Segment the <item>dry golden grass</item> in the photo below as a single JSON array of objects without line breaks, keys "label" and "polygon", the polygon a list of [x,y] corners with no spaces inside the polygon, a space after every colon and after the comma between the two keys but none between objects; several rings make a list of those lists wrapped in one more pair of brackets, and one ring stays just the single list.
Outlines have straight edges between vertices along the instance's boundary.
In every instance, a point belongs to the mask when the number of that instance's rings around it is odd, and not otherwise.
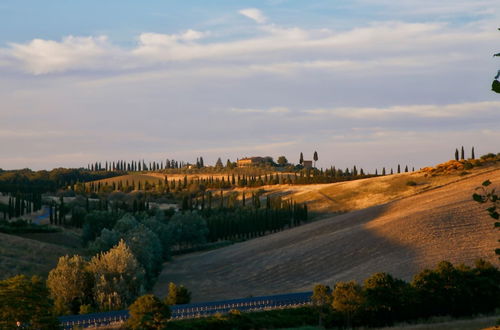
[{"label": "dry golden grass", "polygon": [[[154,291],[157,295],[165,296],[169,281],[186,285],[193,293],[193,301],[201,301],[311,290],[315,283],[325,283],[330,285],[339,280],[362,280],[375,272],[383,271],[408,280],[416,273],[427,267],[434,267],[440,260],[448,260],[454,263],[472,263],[475,259],[482,257],[498,265],[494,250],[498,238],[492,221],[480,205],[472,201],[471,196],[474,189],[487,179],[491,179],[497,187],[500,182],[500,172],[498,168],[483,168],[467,176],[447,175],[430,178],[420,172],[328,185],[289,187],[274,192],[311,202],[316,209],[329,211],[355,209],[351,212],[319,220],[303,226],[212,251],[200,252],[175,258],[166,264]],[[409,186],[405,183],[410,179],[417,182],[418,186]]]},{"label": "dry golden grass", "polygon": [[[430,175],[427,170],[383,176],[373,178],[328,184],[298,185],[279,185],[262,187],[268,194],[276,196],[280,195],[284,198],[290,198],[299,203],[307,203],[310,210],[315,212],[328,213],[344,212],[363,209],[368,207],[382,204],[437,188],[455,181],[467,180],[471,177],[494,171],[500,167],[491,165],[477,168],[464,175],[462,170],[450,171],[445,173]],[[411,181],[416,185],[408,185]],[[436,167],[441,169],[441,164]]]},{"label": "dry golden grass", "polygon": [[[58,245],[38,241],[17,236],[0,233],[0,279],[20,274],[46,276],[51,269],[55,267],[59,257],[68,254],[73,254],[77,252],[73,249]],[[41,234],[44,235],[51,235],[49,234]]]}]

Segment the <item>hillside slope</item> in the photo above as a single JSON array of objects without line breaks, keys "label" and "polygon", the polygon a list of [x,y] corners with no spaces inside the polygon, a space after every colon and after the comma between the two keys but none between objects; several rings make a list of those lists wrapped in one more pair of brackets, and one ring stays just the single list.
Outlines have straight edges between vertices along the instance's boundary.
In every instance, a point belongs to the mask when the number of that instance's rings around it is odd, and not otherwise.
[{"label": "hillside slope", "polygon": [[193,293],[193,301],[201,301],[309,290],[316,283],[325,283],[330,285],[339,280],[361,280],[376,272],[384,271],[408,280],[417,272],[426,267],[432,267],[441,260],[470,263],[481,257],[498,264],[493,251],[497,244],[497,232],[493,230],[493,223],[481,206],[471,200],[472,191],[485,180],[490,178],[497,187],[500,182],[500,169],[481,173],[448,184],[388,203],[327,218],[296,228],[213,251],[204,252],[178,257],[166,264],[155,289],[155,294],[165,296],[169,280],[187,286]]},{"label": "hillside slope", "polygon": [[[29,276],[34,275],[47,276],[48,272],[57,265],[59,257],[68,254],[74,254],[77,250],[64,246],[43,242],[33,239],[0,233],[0,279],[4,279],[8,277],[20,274],[24,274]],[[28,234],[34,237],[41,236],[55,237],[59,238],[61,236],[58,232],[53,234]]]}]

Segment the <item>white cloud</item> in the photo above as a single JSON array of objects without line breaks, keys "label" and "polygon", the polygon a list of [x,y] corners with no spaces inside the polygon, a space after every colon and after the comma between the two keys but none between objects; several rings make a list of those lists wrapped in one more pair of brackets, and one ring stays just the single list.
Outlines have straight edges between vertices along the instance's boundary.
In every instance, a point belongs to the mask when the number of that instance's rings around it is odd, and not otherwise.
[{"label": "white cloud", "polygon": [[290,110],[286,107],[272,107],[270,108],[265,109],[251,108],[232,108],[228,111],[235,113],[250,114],[285,114],[290,112]]},{"label": "white cloud", "polygon": [[330,109],[313,109],[302,111],[306,114],[316,116],[332,116],[345,118],[375,120],[384,120],[403,116],[407,117],[409,116],[421,118],[435,119],[442,118],[461,118],[473,116],[480,114],[490,113],[495,114],[500,107],[500,101],[486,101],[479,102],[439,105],[421,105],[393,106],[384,108],[370,107],[342,107]]},{"label": "white cloud", "polygon": [[[143,33],[139,35],[137,45],[130,49],[115,46],[105,36],[95,37],[78,37],[70,36],[59,41],[36,39],[24,44],[11,44],[9,48],[0,49],[0,64],[13,62],[26,71],[35,74],[44,74],[58,72],[86,70],[114,70],[125,71],[134,69],[157,71],[162,65],[174,63],[190,62],[190,68],[194,68],[198,65],[203,68],[222,66],[230,67],[235,66],[246,67],[251,71],[258,71],[281,74],[300,69],[312,70],[319,69],[340,70],[380,68],[390,69],[404,67],[424,68],[429,67],[435,69],[438,65],[467,60],[478,53],[469,51],[472,44],[476,49],[487,48],[497,37],[494,31],[474,31],[451,29],[440,23],[419,23],[385,22],[340,32],[323,29],[319,30],[307,30],[296,27],[286,28],[273,25],[264,25],[259,27],[260,35],[252,38],[226,41],[212,41],[208,39],[201,43],[200,39],[206,38],[211,34],[190,29],[177,34]],[[207,59],[212,63],[207,66]],[[169,66],[172,71],[176,67]]]},{"label": "white cloud", "polygon": [[259,9],[253,8],[247,8],[239,11],[240,14],[246,17],[251,19],[260,24],[266,23],[267,19]]},{"label": "white cloud", "polygon": [[22,44],[12,43],[9,55],[14,59],[20,62],[26,71],[36,74],[42,74],[54,72],[59,72],[78,68],[78,69],[95,67],[99,60],[108,60],[113,57],[116,51],[109,43],[106,36],[92,37],[79,37],[70,36],[63,38],[61,42],[39,39],[35,39],[26,44]]}]

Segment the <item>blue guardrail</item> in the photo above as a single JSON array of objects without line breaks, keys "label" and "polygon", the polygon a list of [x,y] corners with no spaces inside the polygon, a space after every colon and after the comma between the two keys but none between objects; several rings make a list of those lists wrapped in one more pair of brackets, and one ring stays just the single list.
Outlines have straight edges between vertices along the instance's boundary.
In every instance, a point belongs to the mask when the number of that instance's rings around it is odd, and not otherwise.
[{"label": "blue guardrail", "polygon": [[[312,292],[303,292],[301,293],[294,293],[266,296],[244,298],[220,301],[179,305],[170,306],[171,310],[172,319],[183,319],[210,316],[217,313],[225,314],[232,310],[247,311],[252,311],[267,310],[290,307],[295,307],[310,304]],[[128,310],[115,311],[78,315],[64,316],[58,317],[63,329],[71,329],[76,326],[81,328],[103,326],[119,322],[123,322],[127,320],[129,316]]]}]

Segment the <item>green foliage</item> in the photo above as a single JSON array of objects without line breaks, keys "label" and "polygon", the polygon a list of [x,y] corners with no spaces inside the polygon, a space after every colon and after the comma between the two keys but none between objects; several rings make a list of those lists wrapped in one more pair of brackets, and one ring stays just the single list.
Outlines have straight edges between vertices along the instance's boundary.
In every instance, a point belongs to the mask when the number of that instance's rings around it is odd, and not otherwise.
[{"label": "green foliage", "polygon": [[167,230],[170,235],[170,246],[174,246],[178,248],[187,248],[206,243],[208,231],[206,220],[197,213],[193,211],[193,212],[176,213],[167,224]]},{"label": "green foliage", "polygon": [[232,312],[225,315],[216,315],[211,317],[195,319],[174,321],[170,321],[168,325],[168,329],[181,330],[195,329],[200,330],[215,330],[252,329],[277,329],[311,325],[317,325],[318,315],[316,310],[310,307],[301,307],[301,308],[277,310],[265,311],[260,312],[240,313]]},{"label": "green foliage", "polygon": [[165,329],[171,314],[169,307],[163,303],[155,295],[148,294],[139,297],[129,308],[130,317],[127,321],[127,326],[132,329],[143,330]]},{"label": "green foliage", "polygon": [[281,156],[279,157],[278,158],[277,162],[280,166],[284,166],[288,164],[288,161],[286,157],[285,156]]},{"label": "green foliage", "polygon": [[28,220],[19,219],[14,221],[8,221],[0,220],[0,232],[10,234],[38,233],[52,233],[62,231],[58,228],[47,225],[41,225],[33,224],[27,221]]},{"label": "green foliage", "polygon": [[52,314],[53,306],[53,302],[49,297],[49,292],[43,281],[37,277],[29,278],[23,275],[19,275],[0,282],[0,329],[14,329],[19,328],[15,325],[18,321],[24,328],[43,329],[57,329],[58,325],[58,321]]},{"label": "green foliage", "polygon": [[191,292],[186,288],[183,285],[179,286],[172,282],[169,282],[168,294],[165,298],[165,304],[169,305],[188,304],[191,300]]},{"label": "green foliage", "polygon": [[106,211],[92,211],[85,216],[83,228],[83,233],[82,238],[85,245],[89,242],[94,240],[101,232],[103,228],[112,229],[119,218],[119,214],[114,213]]},{"label": "green foliage", "polygon": [[[456,267],[445,261],[439,263],[435,269],[426,269],[416,275],[410,284],[385,273],[377,273],[366,279],[362,287],[353,281],[337,283],[332,294],[333,302],[325,318],[325,326],[329,327],[342,325],[351,326],[391,326],[395,321],[408,322],[430,317],[449,315],[456,317],[468,316],[493,312],[500,307],[500,271],[491,264],[482,260],[477,260],[474,267],[469,267],[462,265]],[[328,297],[325,297],[326,287],[322,286],[315,286],[312,303],[328,301]]]},{"label": "green foliage", "polygon": [[95,287],[93,291],[94,295],[94,299],[100,310],[112,310],[124,308],[130,304],[133,300],[143,292],[144,282],[144,270],[123,240],[119,244],[108,252],[99,254],[91,259],[89,266],[94,276]]},{"label": "green foliage", "polygon": [[369,324],[378,326],[391,325],[394,321],[407,319],[409,315],[407,313],[411,305],[411,298],[412,294],[411,287],[404,281],[397,279],[386,273],[375,273],[364,281],[364,289],[366,317]]},{"label": "green foliage", "polygon": [[51,296],[54,300],[55,304],[55,311],[57,315],[74,314],[79,313],[82,305],[93,303],[92,298],[92,289],[94,285],[94,279],[88,267],[88,263],[80,256],[76,255],[71,257],[67,256],[60,257],[57,266],[48,274],[47,285],[50,291]]},{"label": "green foliage", "polygon": [[[500,211],[500,199],[495,189],[487,189],[492,184],[490,180],[487,180],[483,182],[481,187],[477,187],[476,189],[479,193],[475,192],[472,196],[473,200],[481,204],[487,204],[488,206],[486,210],[491,218],[495,220],[494,224],[494,228],[498,228],[500,231],[500,221],[496,221],[500,219],[499,209]],[[495,254],[499,255],[500,260],[500,247],[495,250]]]},{"label": "green foliage", "polygon": [[365,303],[365,299],[362,287],[354,281],[348,282],[338,282],[335,286],[333,293],[333,300],[332,307],[344,316],[346,320],[347,325],[351,326],[354,320],[356,320],[361,313],[363,309]]}]

